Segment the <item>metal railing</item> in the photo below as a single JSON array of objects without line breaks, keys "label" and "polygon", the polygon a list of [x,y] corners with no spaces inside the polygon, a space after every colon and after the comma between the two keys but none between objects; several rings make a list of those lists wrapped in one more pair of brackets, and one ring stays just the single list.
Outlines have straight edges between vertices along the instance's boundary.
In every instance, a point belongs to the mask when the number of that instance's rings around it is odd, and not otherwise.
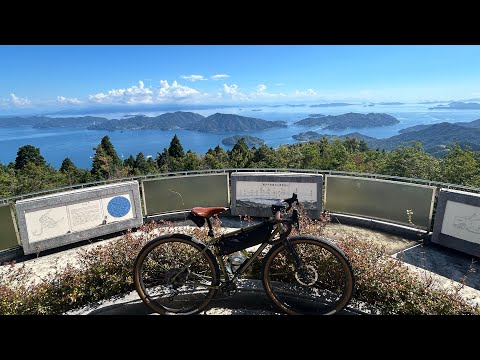
[{"label": "metal railing", "polygon": [[379,174],[354,172],[333,170],[305,169],[291,168],[227,168],[223,169],[214,169],[192,170],[133,176],[83,183],[71,185],[13,196],[0,199],[1,204],[7,204],[17,200],[21,200],[35,196],[50,194],[62,191],[118,182],[125,181],[160,178],[174,176],[181,176],[197,174],[222,173],[255,172],[288,172],[336,175],[343,175],[368,178],[408,182],[424,184],[431,186],[444,187],[450,189],[456,189],[473,192],[480,192],[480,188],[442,182],[413,178]]}]

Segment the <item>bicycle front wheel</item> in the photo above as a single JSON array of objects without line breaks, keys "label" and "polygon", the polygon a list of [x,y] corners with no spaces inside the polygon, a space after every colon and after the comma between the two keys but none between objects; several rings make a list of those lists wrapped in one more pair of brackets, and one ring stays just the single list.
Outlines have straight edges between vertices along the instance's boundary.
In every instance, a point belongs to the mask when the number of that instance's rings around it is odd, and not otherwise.
[{"label": "bicycle front wheel", "polygon": [[277,306],[288,314],[297,315],[305,314],[312,315],[328,315],[336,313],[346,307],[353,295],[354,289],[354,275],[348,260],[342,252],[326,239],[312,236],[296,236],[289,239],[294,251],[289,251],[283,242],[273,246],[265,257],[262,280],[266,293]]},{"label": "bicycle front wheel", "polygon": [[180,234],[162,236],[153,240],[145,245],[137,256],[134,266],[134,281],[136,289],[143,302],[153,310],[161,314],[167,315],[172,314],[191,315],[199,312],[205,308],[216,293],[219,282],[219,268],[214,256],[210,250],[205,250],[205,245],[197,240],[188,236]]}]

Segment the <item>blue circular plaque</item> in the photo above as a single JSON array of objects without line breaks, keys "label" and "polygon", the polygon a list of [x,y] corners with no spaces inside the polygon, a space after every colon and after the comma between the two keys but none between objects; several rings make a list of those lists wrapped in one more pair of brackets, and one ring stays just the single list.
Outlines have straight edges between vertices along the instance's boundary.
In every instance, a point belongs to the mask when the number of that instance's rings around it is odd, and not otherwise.
[{"label": "blue circular plaque", "polygon": [[131,205],[129,200],[126,198],[121,196],[117,196],[117,197],[112,198],[109,202],[107,206],[107,210],[110,215],[114,217],[122,217],[126,215],[130,210]]}]

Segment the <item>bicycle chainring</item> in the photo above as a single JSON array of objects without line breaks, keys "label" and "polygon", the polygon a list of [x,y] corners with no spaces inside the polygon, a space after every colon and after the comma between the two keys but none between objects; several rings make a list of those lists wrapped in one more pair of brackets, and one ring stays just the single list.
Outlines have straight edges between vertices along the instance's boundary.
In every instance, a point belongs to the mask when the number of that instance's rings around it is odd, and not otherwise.
[{"label": "bicycle chainring", "polygon": [[179,268],[175,268],[167,271],[165,275],[165,284],[170,285],[174,288],[180,287],[185,284],[188,276],[188,272],[187,270],[183,270]]}]

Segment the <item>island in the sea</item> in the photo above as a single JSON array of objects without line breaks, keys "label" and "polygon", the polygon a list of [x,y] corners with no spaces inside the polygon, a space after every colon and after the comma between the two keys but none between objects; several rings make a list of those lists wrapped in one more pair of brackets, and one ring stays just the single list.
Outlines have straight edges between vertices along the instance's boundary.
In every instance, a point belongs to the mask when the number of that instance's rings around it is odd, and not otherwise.
[{"label": "island in the sea", "polygon": [[247,146],[252,147],[259,147],[265,143],[263,139],[256,137],[248,135],[236,135],[229,137],[225,138],[222,140],[222,144],[229,146],[234,146],[242,137],[247,145]]},{"label": "island in the sea", "polygon": [[117,119],[109,119],[101,117],[84,116],[82,117],[59,117],[31,116],[23,117],[17,116],[0,118],[0,127],[31,126],[35,128],[63,128],[70,127],[85,128],[91,130],[105,130],[109,131],[124,130],[172,130],[181,129],[212,133],[254,131],[258,131],[287,126],[286,121],[271,121],[255,118],[242,116],[234,114],[226,114],[218,113],[205,117],[197,113],[177,111],[173,113],[165,113],[155,117],[150,117],[143,115],[134,115]]},{"label": "island in the sea", "polygon": [[480,109],[480,105],[479,103],[475,103],[455,102],[450,102],[449,104],[445,105],[438,105],[434,107],[429,108],[430,110],[445,109],[467,110],[475,110]]},{"label": "island in the sea", "polygon": [[346,103],[326,103],[324,104],[314,104],[309,106],[312,107],[336,107],[349,106],[354,105],[356,104]]},{"label": "island in the sea", "polygon": [[401,121],[390,115],[382,113],[367,113],[369,114],[354,113],[350,112],[345,114],[337,115],[330,115],[319,117],[310,117],[299,121],[295,123],[297,125],[313,127],[314,126],[319,126],[324,129],[333,130],[341,130],[349,128],[361,128],[376,127],[394,125]]},{"label": "island in the sea", "polygon": [[426,152],[436,156],[444,156],[448,151],[447,147],[455,143],[463,147],[468,146],[475,151],[480,151],[480,145],[478,141],[480,138],[480,119],[469,122],[463,122],[453,123],[445,122],[429,125],[418,125],[401,130],[400,134],[384,139],[378,139],[361,134],[357,132],[339,136],[322,134],[312,131],[304,132],[291,136],[298,141],[318,141],[324,137],[330,140],[351,138],[355,138],[366,143],[370,148],[377,149],[393,150],[403,145],[412,145],[414,141],[422,144]]}]

